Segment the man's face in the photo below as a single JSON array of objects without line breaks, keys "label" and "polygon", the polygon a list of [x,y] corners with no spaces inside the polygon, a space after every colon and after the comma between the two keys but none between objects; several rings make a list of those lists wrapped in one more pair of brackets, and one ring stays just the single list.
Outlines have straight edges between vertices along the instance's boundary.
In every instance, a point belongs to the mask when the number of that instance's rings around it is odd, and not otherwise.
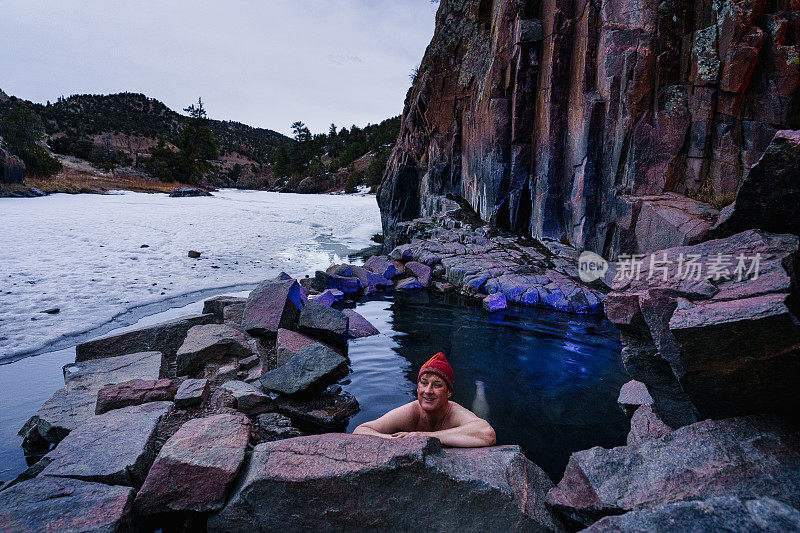
[{"label": "man's face", "polygon": [[417,389],[418,401],[423,410],[428,411],[434,411],[442,409],[446,406],[451,394],[445,381],[438,376],[432,373],[425,373],[419,378]]}]

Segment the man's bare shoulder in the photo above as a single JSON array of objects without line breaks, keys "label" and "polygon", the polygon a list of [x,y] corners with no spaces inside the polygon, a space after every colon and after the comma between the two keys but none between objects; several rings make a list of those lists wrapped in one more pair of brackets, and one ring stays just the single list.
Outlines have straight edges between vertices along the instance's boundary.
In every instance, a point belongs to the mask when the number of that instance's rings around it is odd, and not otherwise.
[{"label": "man's bare shoulder", "polygon": [[446,426],[451,427],[457,427],[477,419],[477,421],[481,419],[471,411],[456,402],[450,401],[451,406],[450,408],[450,412]]}]

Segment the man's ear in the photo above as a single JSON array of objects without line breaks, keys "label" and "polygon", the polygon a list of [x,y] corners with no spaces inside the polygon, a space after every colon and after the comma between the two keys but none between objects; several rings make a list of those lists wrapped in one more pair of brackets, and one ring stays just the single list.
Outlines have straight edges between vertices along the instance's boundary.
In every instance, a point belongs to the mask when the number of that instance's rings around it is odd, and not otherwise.
[{"label": "man's ear", "polygon": [[451,390],[448,386],[448,400],[452,395],[452,388]]}]

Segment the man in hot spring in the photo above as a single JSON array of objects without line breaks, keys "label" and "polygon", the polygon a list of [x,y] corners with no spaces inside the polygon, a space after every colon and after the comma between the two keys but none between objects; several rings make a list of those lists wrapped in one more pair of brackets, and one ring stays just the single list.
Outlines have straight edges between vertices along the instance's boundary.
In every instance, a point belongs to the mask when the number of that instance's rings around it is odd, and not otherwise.
[{"label": "man in hot spring", "polygon": [[386,438],[403,438],[413,436],[430,436],[438,438],[443,445],[454,447],[478,447],[495,445],[496,439],[494,430],[488,422],[457,403],[449,400],[453,387],[453,370],[443,353],[437,353],[421,367],[418,375],[417,400],[394,409],[377,419],[360,425],[352,432],[356,434],[374,435]]}]

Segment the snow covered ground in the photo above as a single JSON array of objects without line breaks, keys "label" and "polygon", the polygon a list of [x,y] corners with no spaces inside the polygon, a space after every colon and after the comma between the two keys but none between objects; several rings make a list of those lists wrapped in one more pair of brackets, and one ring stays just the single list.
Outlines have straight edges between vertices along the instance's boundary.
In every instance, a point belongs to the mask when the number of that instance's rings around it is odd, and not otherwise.
[{"label": "snow covered ground", "polygon": [[[109,195],[57,195],[28,199],[0,199],[0,362],[28,353],[108,323],[117,315],[134,316],[128,311],[145,306],[179,304],[181,295],[228,287],[237,291],[284,271],[298,278],[343,259],[346,254],[370,245],[370,236],[380,231],[380,217],[374,196],[280,194],[256,191],[221,190],[212,197],[170,198],[165,195],[127,192]],[[187,257],[189,249],[201,252],[199,260]],[[61,310],[56,315],[42,312],[55,306]]]}]

